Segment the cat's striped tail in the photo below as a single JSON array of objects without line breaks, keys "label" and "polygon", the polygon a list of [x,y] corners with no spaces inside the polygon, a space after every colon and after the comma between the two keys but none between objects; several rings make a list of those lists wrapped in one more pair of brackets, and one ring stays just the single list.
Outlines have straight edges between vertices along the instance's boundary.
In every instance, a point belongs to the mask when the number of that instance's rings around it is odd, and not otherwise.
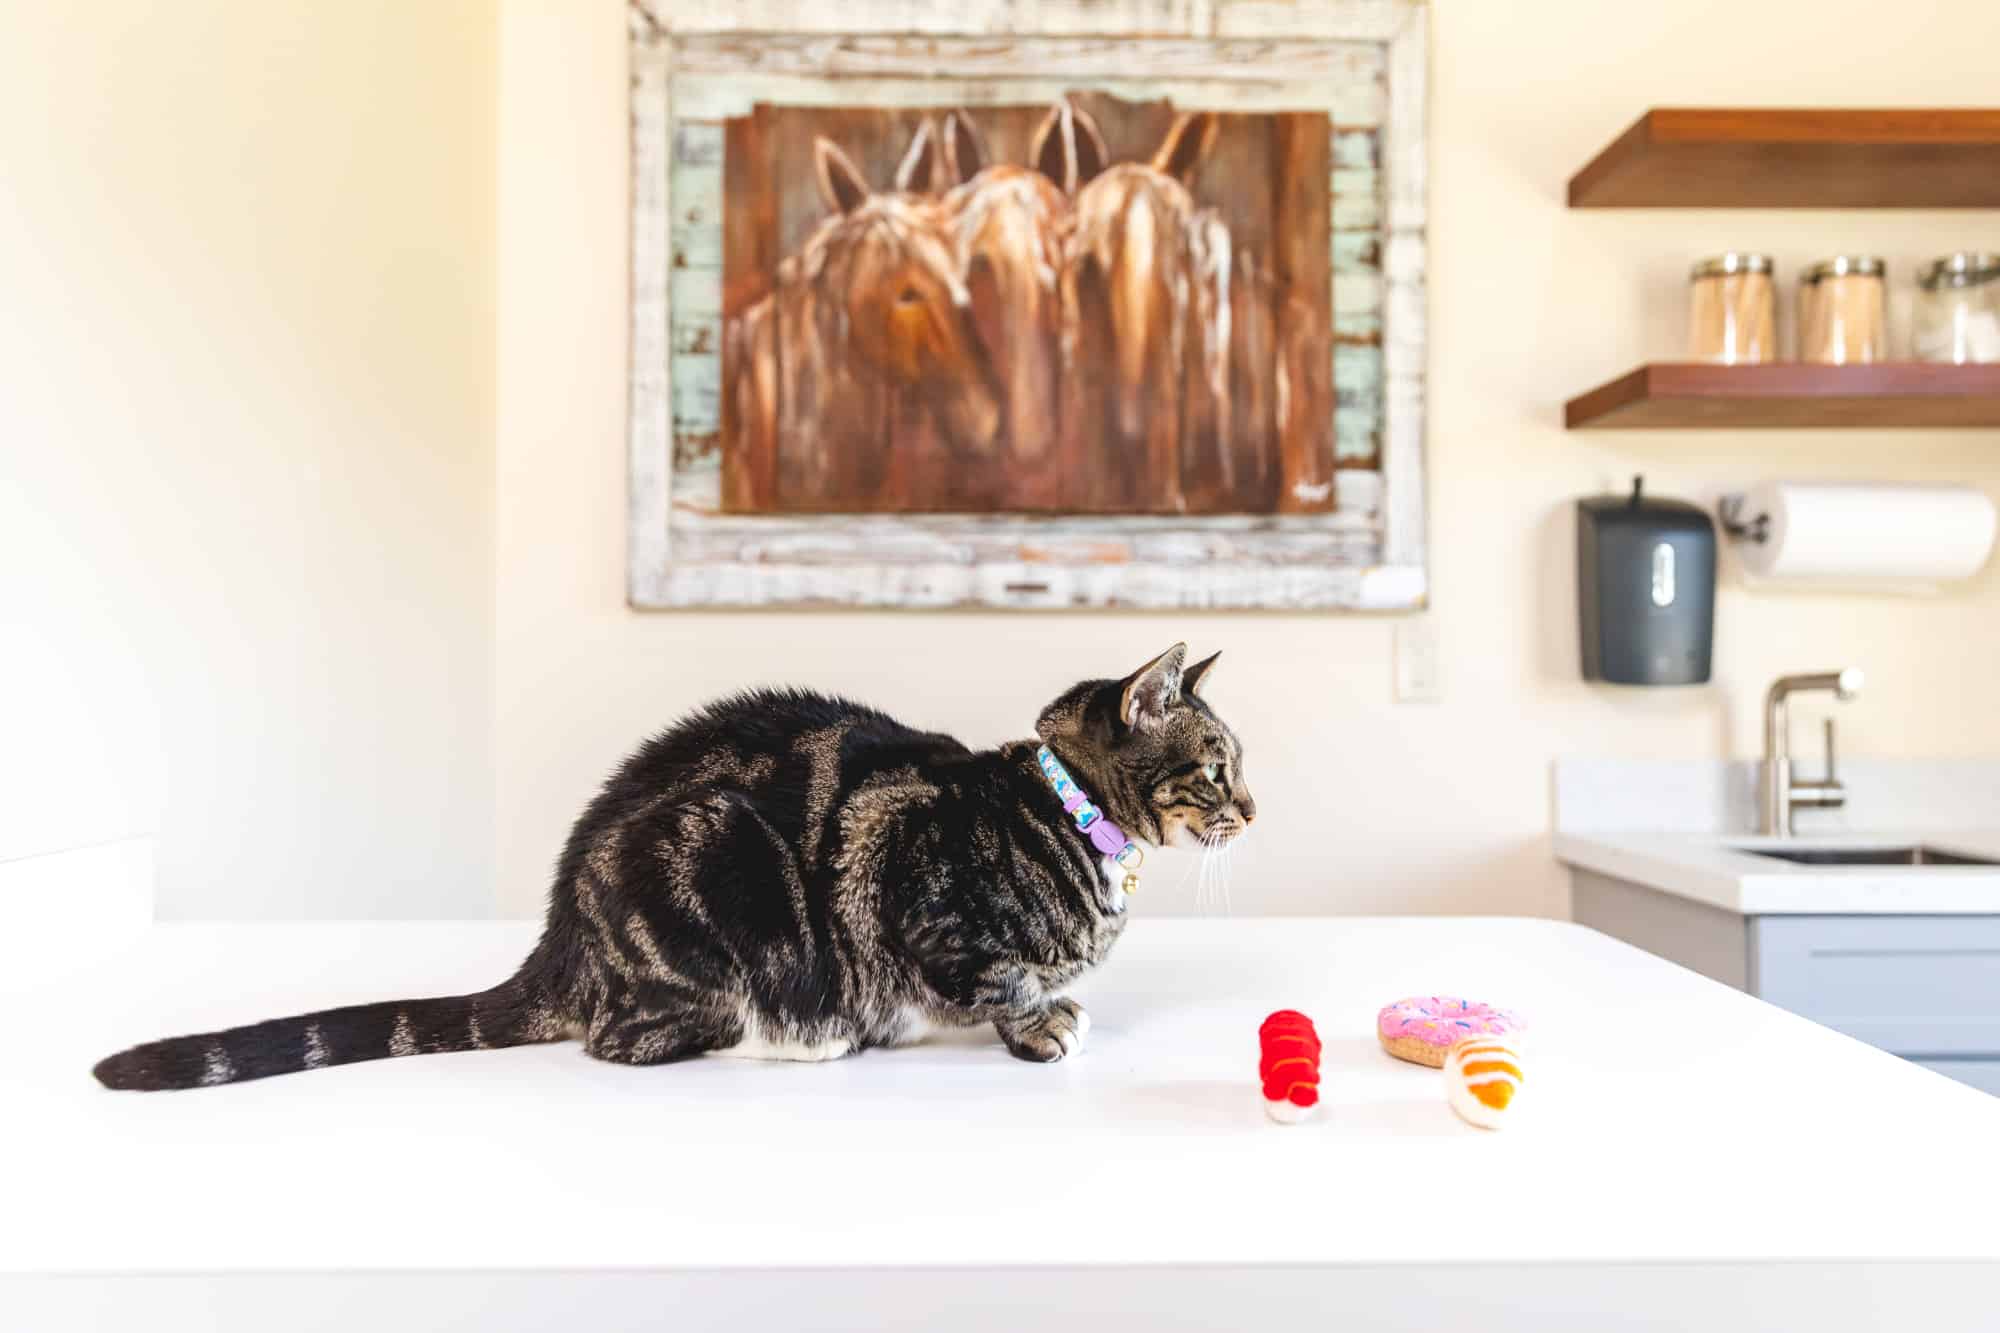
[{"label": "cat's striped tail", "polygon": [[107,1088],[127,1090],[167,1090],[219,1085],[334,1065],[401,1056],[505,1047],[559,1039],[566,1034],[553,1009],[517,977],[486,991],[468,995],[347,1006],[209,1033],[149,1042],[109,1056],[94,1067],[93,1074]]}]

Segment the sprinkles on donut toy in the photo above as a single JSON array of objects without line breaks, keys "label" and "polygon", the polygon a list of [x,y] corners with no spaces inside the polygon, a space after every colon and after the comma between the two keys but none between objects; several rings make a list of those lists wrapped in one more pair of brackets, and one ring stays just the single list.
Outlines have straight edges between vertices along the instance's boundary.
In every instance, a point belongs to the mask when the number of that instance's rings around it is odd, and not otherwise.
[{"label": "sprinkles on donut toy", "polygon": [[1405,998],[1383,1008],[1378,1015],[1378,1038],[1386,1051],[1397,1058],[1435,1068],[1443,1068],[1447,1052],[1457,1042],[1469,1037],[1517,1037],[1525,1025],[1509,1011],[1455,997],[1434,995]]},{"label": "sprinkles on donut toy", "polygon": [[1318,1104],[1318,1076],[1321,1045],[1311,1020],[1299,1011],[1279,1010],[1266,1017],[1259,1030],[1260,1052],[1259,1073],[1267,1115],[1282,1124],[1297,1124],[1310,1117]]}]

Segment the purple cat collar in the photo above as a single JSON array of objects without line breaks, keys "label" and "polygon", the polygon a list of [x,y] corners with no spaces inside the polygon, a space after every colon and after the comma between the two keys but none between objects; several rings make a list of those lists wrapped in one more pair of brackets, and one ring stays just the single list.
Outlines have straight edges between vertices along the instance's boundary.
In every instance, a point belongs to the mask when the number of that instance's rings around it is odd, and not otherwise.
[{"label": "purple cat collar", "polygon": [[1048,747],[1044,745],[1039,748],[1037,757],[1042,771],[1080,831],[1084,832],[1098,851],[1129,871],[1136,871],[1143,860],[1143,850],[1093,804]]}]

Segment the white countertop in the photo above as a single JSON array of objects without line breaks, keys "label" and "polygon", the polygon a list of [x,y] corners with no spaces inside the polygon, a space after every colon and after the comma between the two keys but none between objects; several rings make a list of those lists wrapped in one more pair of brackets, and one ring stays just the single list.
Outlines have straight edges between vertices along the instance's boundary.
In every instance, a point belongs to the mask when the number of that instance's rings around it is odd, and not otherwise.
[{"label": "white countertop", "polygon": [[[746,1327],[923,1326],[923,1294],[987,1311],[958,1327],[1019,1327],[1025,1271],[1045,1273],[1054,1310],[1118,1305],[1125,1328],[1165,1312],[1214,1326],[1217,1302],[1284,1301],[1286,1310],[1373,1310],[1371,1327],[1455,1327],[1517,1283],[1523,1311],[1548,1298],[1583,1329],[1633,1301],[1696,1300],[1684,1264],[1709,1264],[1730,1293],[1752,1278],[1791,1283],[1782,1297],[1844,1308],[1828,1260],[1983,1260],[1948,1270],[1987,1287],[1998,1274],[2000,1102],[1583,928],[1539,919],[1140,920],[1083,993],[1095,1020],[1084,1053],[1054,1067],[1016,1062],[986,1032],[814,1066],[711,1059],[645,1070],[598,1063],[568,1044],[375,1062],[181,1094],[110,1093],[89,1079],[92,1061],[126,1042],[346,1002],[476,988],[507,972],[534,937],[527,923],[159,927],[71,975],[1,985],[0,1046],[8,1061],[8,1206],[0,1212],[0,1307],[40,1328],[107,1327],[148,1312],[149,1328],[269,1328],[269,1301],[306,1302],[329,1330],[414,1310],[489,1303],[478,1327],[531,1328],[628,1300],[595,1328],[636,1327],[664,1299]],[[1511,1130],[1484,1133],[1453,1118],[1435,1072],[1389,1059],[1373,1040],[1373,1013],[1391,998],[1440,990],[1515,1006],[1533,1023],[1526,1092]],[[1325,1040],[1322,1116],[1296,1129],[1266,1122],[1255,1077],[1257,1024],[1279,1006],[1307,1010]],[[1485,1265],[1475,1290],[1434,1284],[1415,1302],[1401,1276],[1411,1263]],[[900,1317],[830,1314],[846,1281],[893,1285]],[[1908,1299],[1945,1301],[1936,1265],[1912,1267]],[[703,1286],[642,1295],[634,1274],[682,1274]],[[43,1273],[92,1275],[93,1315],[78,1314],[77,1290]],[[423,1306],[414,1281],[457,1274],[461,1286]],[[383,1304],[365,1306],[331,1275],[359,1273]],[[756,1284],[777,1269],[819,1273],[807,1286]],[[853,1310],[882,1310],[880,1288],[850,1291]],[[554,1294],[518,1284],[539,1273],[568,1283]],[[1257,1272],[1254,1298],[1219,1277]],[[1349,1276],[1333,1288],[1302,1275],[1336,1268]]]},{"label": "white countertop", "polygon": [[[1095,1019],[1085,1054],[1053,1067],[1016,1062],[985,1033],[814,1066],[713,1059],[646,1070],[596,1063],[571,1044],[384,1061],[180,1094],[111,1094],[90,1081],[93,1060],[128,1041],[336,1003],[477,986],[507,972],[535,934],[527,924],[158,927],[120,965],[10,1001],[0,1021],[16,1140],[43,1146],[15,1165],[0,1229],[0,1268],[17,1271],[796,1264],[1488,1260],[2000,1256],[2000,1226],[1965,1226],[1962,1198],[2000,1196],[2000,1152],[1970,1156],[1954,1145],[2000,1137],[2000,1103],[1579,926],[1531,919],[1141,920],[1083,994]],[[1400,995],[1441,989],[1518,1007],[1533,1023],[1529,1097],[1513,1130],[1484,1134],[1454,1119],[1433,1072],[1386,1058],[1372,1038],[1375,1008]],[[1272,1008],[1308,1011],[1326,1042],[1323,1116],[1295,1130],[1265,1122],[1255,1080],[1257,1024]],[[1473,1181],[1508,1204],[1505,1225],[1438,1227],[1438,1204]],[[1755,1211],[1729,1205],[1750,1180],[1763,1200]],[[523,1228],[522,1212],[589,1222]],[[838,1211],[773,1203],[836,1195]],[[1191,1225],[1190,1207],[1227,1225]]]},{"label": "white countertop", "polygon": [[1771,846],[1844,847],[1903,847],[1919,845],[2000,862],[2000,830],[1853,832],[1815,834],[1786,841],[1753,835],[1594,829],[1556,833],[1553,850],[1561,862],[1743,914],[2000,914],[2000,865],[1919,867],[1807,865],[1752,854],[1744,848]]}]

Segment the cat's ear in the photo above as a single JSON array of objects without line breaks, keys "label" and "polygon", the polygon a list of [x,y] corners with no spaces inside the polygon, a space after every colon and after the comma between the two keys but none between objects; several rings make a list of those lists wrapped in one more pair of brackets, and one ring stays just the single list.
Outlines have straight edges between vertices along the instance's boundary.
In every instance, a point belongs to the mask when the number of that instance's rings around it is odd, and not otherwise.
[{"label": "cat's ear", "polygon": [[1119,716],[1128,727],[1143,730],[1159,725],[1180,697],[1187,645],[1179,642],[1123,681]]},{"label": "cat's ear", "polygon": [[1189,696],[1202,697],[1202,690],[1206,680],[1220,656],[1219,651],[1184,670],[1181,689]]}]

